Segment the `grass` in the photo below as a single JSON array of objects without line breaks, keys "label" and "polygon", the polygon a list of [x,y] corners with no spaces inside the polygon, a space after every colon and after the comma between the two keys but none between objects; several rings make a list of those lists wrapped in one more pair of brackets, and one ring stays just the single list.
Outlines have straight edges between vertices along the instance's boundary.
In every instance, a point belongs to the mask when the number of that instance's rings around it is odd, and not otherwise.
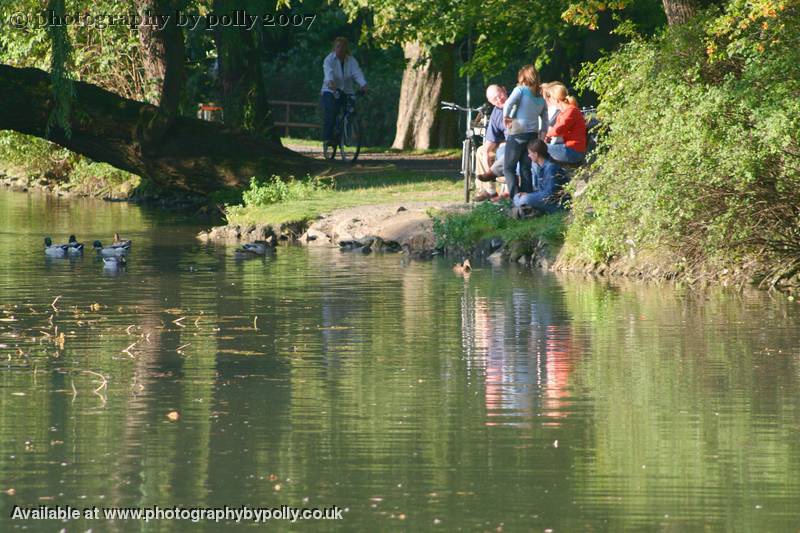
[{"label": "grass", "polygon": [[483,239],[501,237],[506,243],[515,242],[532,242],[543,238],[548,245],[557,246],[563,243],[565,227],[565,213],[557,213],[520,220],[510,218],[507,214],[507,205],[487,203],[483,203],[468,211],[453,213],[442,213],[434,217],[434,229],[438,246],[465,250],[470,249]]},{"label": "grass", "polygon": [[462,182],[457,178],[427,174],[423,172],[388,170],[384,172],[373,171],[361,174],[349,174],[322,180],[330,186],[311,191],[302,199],[289,199],[283,202],[264,205],[239,205],[229,206],[227,210],[228,222],[234,224],[277,224],[309,220],[326,213],[339,209],[360,206],[402,202],[436,201],[459,202],[462,198]]},{"label": "grass", "polygon": [[[401,150],[392,148],[388,146],[362,146],[361,153],[368,154],[387,154],[410,155],[423,155],[446,158],[453,157],[460,157],[461,149],[457,148],[417,150]],[[282,137],[281,140],[284,146],[293,145],[311,148],[322,152],[322,145],[321,141],[317,140],[288,137]]]}]

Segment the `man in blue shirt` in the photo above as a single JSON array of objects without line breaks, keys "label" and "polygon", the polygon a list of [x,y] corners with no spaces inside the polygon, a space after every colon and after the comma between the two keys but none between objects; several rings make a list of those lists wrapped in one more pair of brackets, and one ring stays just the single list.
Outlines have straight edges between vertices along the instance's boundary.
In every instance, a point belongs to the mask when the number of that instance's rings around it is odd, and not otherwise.
[{"label": "man in blue shirt", "polygon": [[[496,162],[497,151],[501,143],[505,142],[505,127],[503,119],[503,108],[508,96],[505,87],[498,85],[490,85],[486,91],[486,98],[494,107],[490,117],[483,143],[476,152],[476,172],[479,179],[477,185],[480,191],[475,197],[475,201],[482,201],[490,199],[497,195],[495,188],[495,179],[498,174],[491,171]],[[502,175],[502,166],[500,166],[501,171]]]},{"label": "man in blue shirt", "polygon": [[560,166],[548,157],[547,145],[542,140],[534,139],[528,143],[527,147],[529,156],[532,162],[532,171],[534,182],[539,187],[535,192],[529,193],[520,192],[513,199],[514,208],[530,207],[542,213],[552,213],[560,208],[561,193],[565,180],[563,172]]}]

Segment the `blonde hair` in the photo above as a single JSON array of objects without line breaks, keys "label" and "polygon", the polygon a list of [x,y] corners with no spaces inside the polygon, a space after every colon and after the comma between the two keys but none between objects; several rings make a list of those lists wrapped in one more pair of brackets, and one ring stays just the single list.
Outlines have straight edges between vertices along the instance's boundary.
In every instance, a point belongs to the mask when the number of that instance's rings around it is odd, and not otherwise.
[{"label": "blonde hair", "polygon": [[532,64],[529,64],[522,67],[518,72],[517,80],[519,84],[527,86],[534,94],[538,94],[540,91],[540,80],[538,72]]},{"label": "blonde hair", "polygon": [[551,89],[555,87],[563,87],[566,91],[566,86],[562,83],[558,81],[554,81],[541,84],[542,94],[544,97],[552,97]]},{"label": "blonde hair", "polygon": [[342,36],[340,36],[335,38],[332,45],[332,49],[335,50],[336,46],[336,45],[341,43],[344,49],[345,55],[350,55],[349,48],[349,43],[347,38]]},{"label": "blonde hair", "polygon": [[554,83],[549,85],[547,90],[550,97],[557,102],[566,102],[570,105],[578,107],[578,102],[576,98],[568,94],[568,89],[562,84],[558,83]]}]

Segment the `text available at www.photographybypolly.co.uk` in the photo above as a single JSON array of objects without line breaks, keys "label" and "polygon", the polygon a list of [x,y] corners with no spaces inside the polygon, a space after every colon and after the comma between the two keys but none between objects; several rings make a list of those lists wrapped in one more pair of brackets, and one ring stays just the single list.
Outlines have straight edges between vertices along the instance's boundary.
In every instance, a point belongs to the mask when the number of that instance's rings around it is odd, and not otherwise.
[{"label": "text available at www.photographybypolly.co.uk", "polygon": [[344,509],[334,506],[322,508],[300,508],[283,505],[279,507],[268,507],[262,508],[245,506],[235,507],[228,506],[216,507],[162,507],[158,506],[144,507],[93,507],[49,506],[23,507],[14,505],[9,518],[14,520],[128,520],[149,522],[163,520],[167,521],[180,520],[195,522],[208,521],[241,523],[245,522],[260,523],[272,521],[285,521],[294,522],[306,520],[342,520]]}]

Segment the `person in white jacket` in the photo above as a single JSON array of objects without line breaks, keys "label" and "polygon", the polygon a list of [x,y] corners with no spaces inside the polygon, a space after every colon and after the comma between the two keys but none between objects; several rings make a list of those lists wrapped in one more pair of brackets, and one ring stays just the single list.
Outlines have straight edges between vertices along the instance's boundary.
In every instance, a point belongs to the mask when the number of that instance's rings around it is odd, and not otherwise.
[{"label": "person in white jacket", "polygon": [[333,43],[333,51],[326,56],[323,62],[323,68],[324,76],[320,101],[324,112],[323,135],[323,142],[330,143],[332,139],[334,124],[336,117],[342,103],[341,98],[337,98],[336,90],[340,90],[348,95],[352,95],[357,91],[354,87],[354,82],[363,93],[367,90],[367,83],[357,61],[349,52],[348,40],[344,37],[337,37]]}]

